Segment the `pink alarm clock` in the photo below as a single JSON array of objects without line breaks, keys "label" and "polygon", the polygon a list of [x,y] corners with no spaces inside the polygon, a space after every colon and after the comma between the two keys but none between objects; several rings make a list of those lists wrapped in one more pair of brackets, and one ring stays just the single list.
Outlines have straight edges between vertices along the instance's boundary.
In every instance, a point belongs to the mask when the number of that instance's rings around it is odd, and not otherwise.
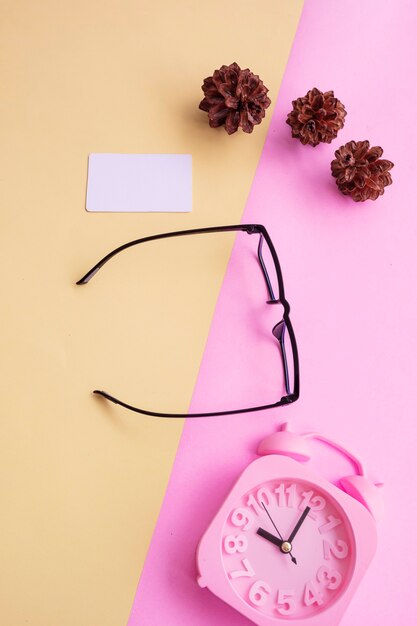
[{"label": "pink alarm clock", "polygon": [[[197,549],[198,582],[259,626],[268,626],[286,621],[295,626],[334,626],[338,624],[374,555],[377,542],[376,521],[380,508],[380,493],[378,487],[366,478],[361,463],[343,448],[318,434],[298,435],[288,431],[285,424],[283,429],[264,440],[259,447],[260,458],[251,463],[238,480],[201,540]],[[308,447],[310,438],[322,441],[347,456],[356,465],[357,475],[342,478],[338,488],[303,464],[310,458]]]}]

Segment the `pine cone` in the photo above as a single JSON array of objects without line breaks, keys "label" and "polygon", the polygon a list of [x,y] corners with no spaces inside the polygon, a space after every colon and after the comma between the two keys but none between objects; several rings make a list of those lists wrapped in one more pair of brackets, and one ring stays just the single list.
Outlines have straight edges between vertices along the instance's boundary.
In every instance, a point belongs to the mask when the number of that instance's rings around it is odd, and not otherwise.
[{"label": "pine cone", "polygon": [[322,142],[329,143],[336,137],[338,132],[344,125],[344,119],[346,115],[346,111],[343,104],[334,96],[334,91],[322,92],[315,87],[304,96],[292,102],[293,109],[288,115],[286,123],[290,125],[292,129],[292,138],[299,138],[302,144],[309,144],[314,147]]},{"label": "pine cone", "polygon": [[375,200],[384,193],[384,187],[393,183],[389,171],[394,165],[390,160],[379,159],[383,153],[382,147],[375,147],[369,148],[369,140],[356,142],[350,141],[335,152],[335,158],[331,163],[331,170],[341,192],[352,197],[355,202],[364,201],[370,199]]},{"label": "pine cone", "polygon": [[205,79],[202,88],[205,97],[200,103],[199,108],[208,113],[209,125],[214,128],[224,125],[225,129],[229,135],[237,131],[240,126],[244,132],[251,133],[255,124],[260,124],[265,115],[265,109],[269,107],[271,102],[267,95],[268,90],[258,76],[254,74],[248,69],[241,70],[236,62],[228,66],[224,65],[211,76]]}]

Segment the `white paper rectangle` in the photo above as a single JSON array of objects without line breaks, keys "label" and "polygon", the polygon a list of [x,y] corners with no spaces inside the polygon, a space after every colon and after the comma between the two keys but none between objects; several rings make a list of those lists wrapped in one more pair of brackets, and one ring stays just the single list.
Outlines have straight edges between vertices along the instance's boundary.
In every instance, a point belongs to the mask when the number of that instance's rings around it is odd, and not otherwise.
[{"label": "white paper rectangle", "polygon": [[98,212],[190,212],[192,208],[192,158],[190,154],[127,154],[93,153],[89,155],[86,206],[87,211]]}]

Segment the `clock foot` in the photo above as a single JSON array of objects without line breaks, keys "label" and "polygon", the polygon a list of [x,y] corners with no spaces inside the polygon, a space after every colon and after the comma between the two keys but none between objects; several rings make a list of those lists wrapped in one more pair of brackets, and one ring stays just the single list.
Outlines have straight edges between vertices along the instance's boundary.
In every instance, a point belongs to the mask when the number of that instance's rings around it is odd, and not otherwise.
[{"label": "clock foot", "polygon": [[207,587],[207,584],[203,576],[198,576],[197,578],[197,582],[200,587],[203,588]]}]

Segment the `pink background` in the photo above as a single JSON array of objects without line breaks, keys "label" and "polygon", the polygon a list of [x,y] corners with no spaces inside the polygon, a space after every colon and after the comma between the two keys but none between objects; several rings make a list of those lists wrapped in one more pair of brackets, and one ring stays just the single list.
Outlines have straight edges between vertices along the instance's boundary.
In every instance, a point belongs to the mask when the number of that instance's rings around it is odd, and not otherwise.
[{"label": "pink background", "polygon": [[[376,558],[342,622],[343,626],[407,624],[417,615],[416,574],[417,553],[415,448],[417,443],[415,363],[417,351],[416,312],[417,225],[414,152],[417,136],[414,118],[417,89],[415,77],[417,10],[412,0],[337,3],[324,0],[307,0],[264,148],[242,221],[264,223],[270,232],[280,259],[300,353],[301,399],[293,406],[257,414],[188,421],[185,425],[173,471],[132,610],[129,626],[243,626],[249,622],[195,583],[195,550],[199,539],[240,472],[254,458],[259,439],[273,431],[281,421],[289,419],[294,430],[317,430],[345,445],[363,459],[371,477],[383,480],[386,510],[379,527],[379,546]],[[253,306],[259,301],[259,316],[267,329],[272,328],[270,308],[265,314],[265,290],[252,258],[243,261],[236,244],[215,313],[191,408],[195,412],[203,405],[220,360],[228,385],[242,384],[238,367],[228,368],[226,323],[246,313],[232,293],[237,280],[247,284]],[[356,204],[339,193],[329,171],[335,148],[352,139],[365,139],[384,148],[384,157],[394,161],[393,184],[377,202]],[[292,139],[285,119],[293,100],[314,86],[324,90],[333,89],[348,111],[345,127],[333,144],[312,148]],[[317,464],[326,476],[333,479],[351,470],[333,455],[322,454]],[[258,358],[257,336],[242,324],[242,343]]]}]

